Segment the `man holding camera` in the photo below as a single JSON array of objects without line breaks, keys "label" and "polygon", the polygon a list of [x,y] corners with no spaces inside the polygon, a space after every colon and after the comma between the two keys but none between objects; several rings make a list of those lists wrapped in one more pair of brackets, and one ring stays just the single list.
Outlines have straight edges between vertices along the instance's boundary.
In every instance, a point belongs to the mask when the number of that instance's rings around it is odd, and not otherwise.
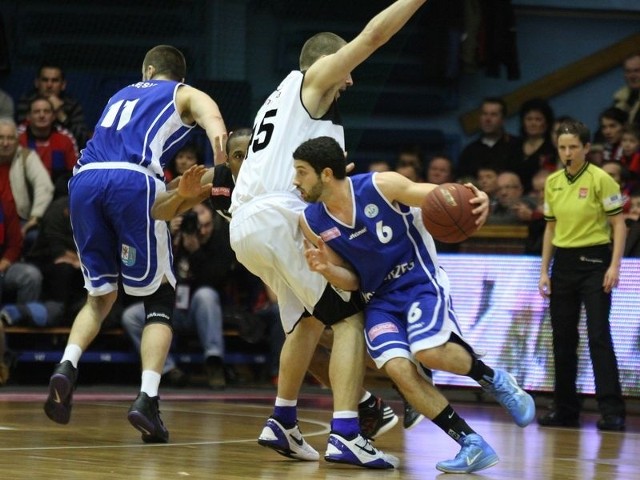
[{"label": "man holding camera", "polygon": [[[205,360],[204,367],[209,387],[216,389],[225,388],[225,381],[223,359],[224,352],[223,323],[220,293],[232,267],[235,258],[229,244],[228,225],[226,221],[214,213],[208,205],[203,203],[197,205],[171,222],[170,229],[172,234],[174,251],[174,268],[177,279],[175,308],[173,314],[173,323],[176,333],[196,331],[203,350]],[[127,307],[122,316],[122,325],[139,351],[145,318],[143,303],[137,303]],[[186,377],[177,367],[175,360],[169,354],[163,368],[163,376],[177,387],[186,383]]]}]

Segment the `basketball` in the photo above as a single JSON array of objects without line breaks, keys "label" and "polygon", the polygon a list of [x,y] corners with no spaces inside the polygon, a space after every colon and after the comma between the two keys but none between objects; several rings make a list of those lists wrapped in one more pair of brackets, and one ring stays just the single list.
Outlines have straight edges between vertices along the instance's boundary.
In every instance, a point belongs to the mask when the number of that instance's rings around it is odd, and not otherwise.
[{"label": "basketball", "polygon": [[453,183],[445,183],[432,190],[424,199],[421,207],[423,223],[429,233],[437,240],[444,243],[458,243],[464,241],[478,229],[475,223],[477,217],[472,213],[473,205],[468,201],[475,197],[473,191],[461,184]]}]

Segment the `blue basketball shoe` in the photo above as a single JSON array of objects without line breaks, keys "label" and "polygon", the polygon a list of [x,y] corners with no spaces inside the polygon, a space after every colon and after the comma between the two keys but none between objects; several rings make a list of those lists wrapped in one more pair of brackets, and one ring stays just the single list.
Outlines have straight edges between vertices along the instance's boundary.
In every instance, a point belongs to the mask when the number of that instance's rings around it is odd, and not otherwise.
[{"label": "blue basketball shoe", "polygon": [[490,445],[480,436],[476,434],[469,434],[463,438],[461,450],[454,459],[441,461],[436,464],[436,468],[441,471],[447,473],[470,473],[488,468],[498,463],[499,459],[497,455]]},{"label": "blue basketball shoe", "polygon": [[513,418],[518,426],[525,427],[533,421],[535,416],[535,403],[532,397],[521,388],[511,374],[503,370],[495,369],[493,381],[483,380],[479,382],[484,390],[492,394],[500,404],[506,408]]}]

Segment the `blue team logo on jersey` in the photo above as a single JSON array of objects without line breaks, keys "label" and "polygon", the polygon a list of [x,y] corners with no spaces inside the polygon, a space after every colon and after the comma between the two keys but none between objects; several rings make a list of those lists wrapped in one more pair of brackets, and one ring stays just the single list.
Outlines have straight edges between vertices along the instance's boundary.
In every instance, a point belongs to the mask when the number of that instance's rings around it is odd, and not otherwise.
[{"label": "blue team logo on jersey", "polygon": [[136,259],[136,249],[125,244],[122,244],[121,253],[121,259],[123,264],[127,266],[134,266]]},{"label": "blue team logo on jersey", "polygon": [[364,210],[364,214],[369,218],[374,218],[378,215],[379,211],[377,205],[373,204],[369,204],[365,206]]}]

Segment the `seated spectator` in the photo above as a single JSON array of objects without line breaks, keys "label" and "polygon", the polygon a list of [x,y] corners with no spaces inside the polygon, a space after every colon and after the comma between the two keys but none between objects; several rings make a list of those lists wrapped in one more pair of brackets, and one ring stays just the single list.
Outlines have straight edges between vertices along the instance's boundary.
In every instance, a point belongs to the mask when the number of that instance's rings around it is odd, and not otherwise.
[{"label": "seated spectator", "polygon": [[486,224],[499,225],[524,225],[526,222],[520,219],[517,213],[518,204],[522,202],[531,208],[535,208],[535,202],[528,197],[523,196],[524,190],[519,176],[515,172],[508,171],[498,174],[498,189],[497,202],[491,212]]},{"label": "seated spectator", "polygon": [[165,177],[165,181],[169,182],[181,175],[191,166],[197,164],[202,164],[203,160],[198,148],[194,143],[189,143],[182,147],[170,161],[168,162],[164,172]]},{"label": "seated spectator", "polygon": [[557,169],[556,151],[552,139],[552,129],[554,121],[554,113],[548,102],[542,99],[532,99],[523,103],[519,113],[521,136],[518,149],[520,157],[512,167],[521,179],[526,194],[532,189],[532,177],[541,169],[545,169],[551,172]]},{"label": "seated spectator", "polygon": [[32,249],[26,258],[38,267],[42,274],[43,278],[41,301],[45,303],[49,312],[48,325],[63,325],[70,326],[72,321],[86,300],[86,294],[80,261],[73,238],[69,210],[69,198],[67,194],[53,201],[41,219],[39,234]]},{"label": "seated spectator", "polygon": [[368,167],[368,171],[371,172],[377,172],[390,171],[391,169],[390,163],[384,160],[371,161]]},{"label": "seated spectator", "polygon": [[[226,384],[223,359],[224,353],[222,300],[221,295],[235,258],[229,243],[228,224],[221,216],[215,215],[212,209],[206,204],[202,203],[195,206],[181,217],[179,225],[174,233],[174,266],[178,282],[176,286],[176,301],[174,309],[173,324],[174,330],[178,334],[182,331],[196,331],[204,352],[205,362],[204,366],[209,387],[216,389],[224,388]],[[122,324],[139,352],[145,318],[144,304],[140,302],[127,307],[122,316]],[[176,363],[169,355],[163,369],[163,374],[176,379]]]},{"label": "seated spectator", "polygon": [[596,135],[593,143],[602,145],[603,157],[603,163],[610,160],[621,161],[622,155],[621,141],[622,137],[622,130],[628,119],[628,113],[615,107],[611,107],[603,111],[599,116],[599,120],[600,130]]},{"label": "seated spectator", "polygon": [[58,65],[49,63],[41,64],[34,82],[34,87],[31,92],[24,94],[17,103],[17,123],[23,123],[27,117],[31,100],[37,96],[42,96],[49,99],[53,107],[56,122],[71,132],[74,137],[79,148],[83,149],[90,136],[90,131],[85,122],[83,110],[80,103],[66,92],[66,82],[63,69]]},{"label": "seated spectator", "polygon": [[625,215],[625,219],[629,212],[631,204],[630,197],[630,192],[632,188],[629,182],[629,173],[626,167],[622,163],[611,160],[610,161],[606,161],[602,164],[601,168],[609,174],[619,185],[623,199],[623,212]]},{"label": "seated spectator", "polygon": [[1,306],[0,317],[4,323],[12,324],[11,318],[7,315],[6,308],[8,304],[17,304],[21,306],[37,300],[40,296],[42,281],[42,276],[39,270],[33,265],[21,261],[23,241],[19,220],[12,202],[0,196],[0,308]]},{"label": "seated spectator", "polygon": [[14,118],[15,111],[14,110],[14,102],[12,97],[8,93],[1,89],[0,90],[0,118],[4,117],[9,118]]},{"label": "seated spectator", "polygon": [[404,147],[398,152],[395,163],[395,171],[410,179],[415,182],[420,182],[424,181],[423,170],[424,169],[422,152],[418,146],[410,146],[408,147]]},{"label": "seated spectator", "polygon": [[622,154],[621,162],[628,170],[631,176],[630,181],[634,186],[640,184],[640,126],[635,124],[628,123],[623,128],[622,138],[621,142]]},{"label": "seated spectator", "polygon": [[33,151],[19,146],[17,128],[15,122],[11,119],[1,118],[0,126],[0,195],[6,202],[14,204],[18,215],[21,220],[23,238],[30,232],[23,251],[27,252],[37,235],[38,222],[53,199],[54,187],[49,175],[37,154]]},{"label": "seated spectator", "polygon": [[476,184],[480,190],[484,191],[489,196],[490,202],[490,208],[493,209],[497,203],[497,199],[499,190],[498,183],[498,178],[499,172],[492,167],[488,166],[480,166],[477,171],[477,177],[471,181]]},{"label": "seated spectator", "polygon": [[26,122],[19,127],[19,141],[21,146],[35,150],[42,161],[56,187],[58,195],[66,193],[67,189],[66,185],[71,175],[79,155],[75,139],[69,131],[55,124],[52,104],[46,97],[36,96],[31,102]]},{"label": "seated spectator", "polygon": [[626,85],[614,93],[613,100],[613,106],[618,108],[628,113],[630,122],[640,126],[640,52],[636,52],[626,58],[623,63],[624,77]]},{"label": "seated spectator", "polygon": [[482,103],[479,120],[481,133],[480,137],[466,146],[463,150],[458,160],[457,168],[459,177],[476,177],[479,166],[489,166],[498,171],[512,170],[520,157],[518,150],[519,143],[517,137],[506,132],[504,126],[507,110],[506,104],[501,98],[490,97],[484,99]]},{"label": "seated spectator", "polygon": [[455,181],[454,167],[452,159],[443,154],[439,154],[432,156],[427,165],[427,174],[426,181],[430,183],[438,184],[438,185]]},{"label": "seated spectator", "polygon": [[541,169],[533,176],[532,183],[532,188],[528,196],[531,201],[521,201],[516,203],[514,210],[517,217],[528,224],[528,235],[525,244],[524,254],[541,255],[542,251],[543,238],[546,225],[543,214],[544,210],[544,187],[546,180],[550,173],[547,169]]}]

